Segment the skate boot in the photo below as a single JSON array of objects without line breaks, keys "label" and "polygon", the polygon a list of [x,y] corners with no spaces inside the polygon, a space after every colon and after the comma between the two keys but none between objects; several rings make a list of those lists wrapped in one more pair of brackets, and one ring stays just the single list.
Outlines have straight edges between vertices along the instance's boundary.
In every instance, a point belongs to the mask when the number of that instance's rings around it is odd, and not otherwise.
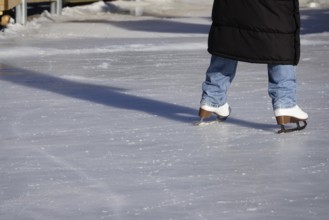
[{"label": "skate boot", "polygon": [[[281,126],[281,130],[278,131],[278,133],[285,133],[294,131],[298,131],[303,129],[307,126],[307,122],[306,121],[308,118],[308,114],[306,113],[302,110],[297,105],[291,108],[280,109],[276,109],[274,112],[276,117],[277,123],[277,124]],[[290,123],[296,123],[297,125],[297,127],[296,128],[286,129],[284,125]],[[303,122],[303,125],[300,125],[300,122]]]},{"label": "skate boot", "polygon": [[217,117],[217,121],[221,122],[226,120],[227,118],[230,114],[231,110],[227,102],[225,104],[219,107],[212,107],[204,104],[200,106],[199,113],[200,121],[196,124],[201,125],[204,121],[204,119],[208,118],[213,114],[215,114]]}]

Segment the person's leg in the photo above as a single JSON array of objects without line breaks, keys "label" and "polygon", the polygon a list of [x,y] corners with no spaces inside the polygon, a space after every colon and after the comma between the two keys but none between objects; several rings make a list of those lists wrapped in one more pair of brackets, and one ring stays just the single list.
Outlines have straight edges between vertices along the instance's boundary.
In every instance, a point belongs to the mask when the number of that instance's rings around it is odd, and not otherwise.
[{"label": "person's leg", "polygon": [[226,95],[232,81],[234,79],[237,65],[237,61],[216,56],[212,56],[210,65],[206,73],[206,79],[203,83],[202,88],[203,92],[202,94],[201,105],[207,105],[213,107],[219,107],[223,105],[227,102],[227,97]]},{"label": "person's leg", "polygon": [[[306,121],[308,117],[307,113],[300,109],[296,103],[296,89],[297,85],[296,80],[296,67],[291,65],[282,65],[268,64],[268,80],[269,78],[268,87],[268,91],[269,95],[272,99],[272,104],[275,116],[278,124],[281,125],[281,129],[278,133],[299,130],[300,130],[306,127],[307,124]],[[288,123],[297,123],[297,128],[291,129],[286,130],[283,125]],[[304,125],[301,127],[299,124],[300,121],[304,121]]]},{"label": "person's leg", "polygon": [[296,67],[292,65],[284,65],[268,64],[268,77],[269,81],[268,86],[268,91],[269,95],[272,99],[272,105],[274,110],[282,108],[290,108],[296,106]]},{"label": "person's leg", "polygon": [[213,113],[217,114],[219,116],[227,117],[229,114],[229,107],[227,103],[227,92],[229,88],[231,83],[235,76],[237,65],[237,61],[229,59],[216,56],[212,55],[210,65],[206,73],[206,80],[203,82],[202,89],[203,90],[200,108],[199,115],[202,119],[208,117]]}]

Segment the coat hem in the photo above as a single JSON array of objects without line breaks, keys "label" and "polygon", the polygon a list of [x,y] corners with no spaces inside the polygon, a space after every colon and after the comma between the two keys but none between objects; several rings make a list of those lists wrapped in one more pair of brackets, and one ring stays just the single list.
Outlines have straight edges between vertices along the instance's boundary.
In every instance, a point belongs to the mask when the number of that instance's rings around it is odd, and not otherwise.
[{"label": "coat hem", "polygon": [[234,60],[251,63],[266,64],[291,65],[298,65],[298,62],[296,62],[293,60],[282,60],[264,59],[258,59],[246,58],[233,55],[212,51],[209,49],[208,48],[208,52],[212,55],[218,56]]}]

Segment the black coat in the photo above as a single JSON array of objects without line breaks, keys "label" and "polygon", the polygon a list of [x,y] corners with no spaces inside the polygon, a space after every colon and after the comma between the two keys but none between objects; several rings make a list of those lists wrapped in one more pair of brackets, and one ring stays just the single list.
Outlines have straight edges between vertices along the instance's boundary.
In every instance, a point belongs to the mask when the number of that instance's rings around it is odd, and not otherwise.
[{"label": "black coat", "polygon": [[213,22],[210,30],[208,42],[208,50],[211,54],[242,61],[257,63],[288,64],[297,65],[300,55],[300,46],[299,31],[300,25],[299,4],[298,0],[214,0],[212,16]]}]

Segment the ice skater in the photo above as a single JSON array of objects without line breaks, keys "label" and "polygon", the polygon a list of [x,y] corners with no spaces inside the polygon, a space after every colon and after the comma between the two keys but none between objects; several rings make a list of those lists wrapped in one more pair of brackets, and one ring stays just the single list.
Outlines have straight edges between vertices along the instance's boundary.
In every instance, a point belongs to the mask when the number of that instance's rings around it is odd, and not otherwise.
[{"label": "ice skater", "polygon": [[[299,4],[298,0],[281,1],[265,0],[214,0],[212,15],[212,23],[208,38],[208,50],[211,55],[210,65],[206,73],[206,78],[202,86],[203,91],[200,106],[199,113],[200,121],[214,114],[218,116],[219,120],[225,120],[230,114],[230,108],[227,102],[227,92],[235,75],[238,61],[267,64],[268,72],[268,93],[272,100],[272,104],[277,123],[282,128],[278,133],[300,130],[304,129],[307,124],[308,114],[303,111],[296,103],[296,65],[298,64],[300,56],[300,40],[299,36],[300,28],[300,23]],[[297,123],[297,128],[287,129],[284,125],[290,123]]]}]

